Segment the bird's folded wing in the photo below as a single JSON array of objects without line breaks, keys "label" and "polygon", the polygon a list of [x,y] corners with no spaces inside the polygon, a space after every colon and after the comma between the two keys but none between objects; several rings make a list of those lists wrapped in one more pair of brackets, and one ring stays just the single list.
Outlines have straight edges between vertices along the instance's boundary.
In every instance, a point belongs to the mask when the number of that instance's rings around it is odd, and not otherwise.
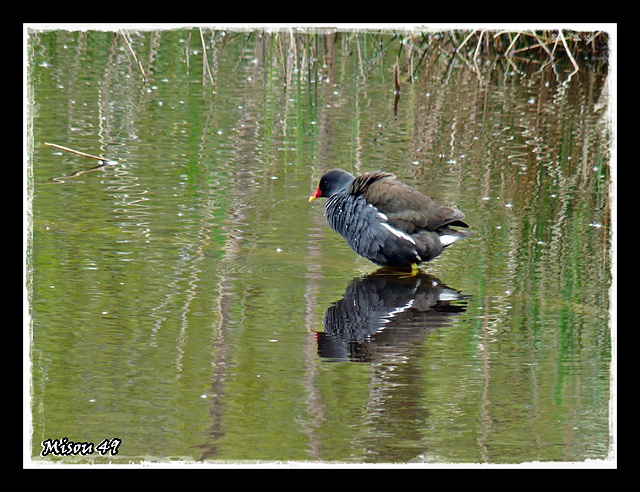
[{"label": "bird's folded wing", "polygon": [[458,209],[441,205],[418,191],[400,182],[392,176],[376,180],[369,185],[364,192],[364,198],[381,212],[387,216],[389,224],[403,231],[410,234],[420,229],[426,229],[434,231],[446,225],[469,227],[463,220],[464,214]]}]

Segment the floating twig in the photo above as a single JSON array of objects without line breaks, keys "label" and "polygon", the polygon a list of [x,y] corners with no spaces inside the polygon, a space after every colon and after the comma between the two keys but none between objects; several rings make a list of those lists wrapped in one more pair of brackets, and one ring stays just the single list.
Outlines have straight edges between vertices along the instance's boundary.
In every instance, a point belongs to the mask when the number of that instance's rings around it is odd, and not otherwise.
[{"label": "floating twig", "polygon": [[44,144],[48,146],[52,147],[69,152],[74,154],[79,155],[90,158],[105,162],[105,163],[110,162],[112,162],[102,157],[96,156],[82,152],[59,145],[51,143],[45,142]]},{"label": "floating twig", "polygon": [[64,178],[71,178],[79,176],[87,172],[94,171],[110,165],[116,164],[116,162],[102,157],[93,155],[56,144],[45,142],[45,145],[52,147],[77,155],[90,158],[99,161],[99,164],[88,169],[79,170],[67,175],[49,178],[52,181],[60,183],[64,183]]}]

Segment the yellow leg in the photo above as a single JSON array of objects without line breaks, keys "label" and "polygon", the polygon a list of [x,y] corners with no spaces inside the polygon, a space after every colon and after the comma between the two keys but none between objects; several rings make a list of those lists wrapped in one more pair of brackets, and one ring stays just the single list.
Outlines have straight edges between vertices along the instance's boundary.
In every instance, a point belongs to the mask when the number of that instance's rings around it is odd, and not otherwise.
[{"label": "yellow leg", "polygon": [[420,270],[417,263],[412,263],[411,265],[411,269],[410,273],[405,277],[413,277],[417,276],[420,272]]},{"label": "yellow leg", "polygon": [[417,263],[412,263],[410,270],[405,268],[381,267],[368,275],[395,275],[401,277],[412,277],[416,276],[421,273],[421,271]]},{"label": "yellow leg", "polygon": [[418,264],[412,262],[410,271],[407,272],[406,270],[398,272],[402,278],[410,278],[419,275],[420,271]]}]

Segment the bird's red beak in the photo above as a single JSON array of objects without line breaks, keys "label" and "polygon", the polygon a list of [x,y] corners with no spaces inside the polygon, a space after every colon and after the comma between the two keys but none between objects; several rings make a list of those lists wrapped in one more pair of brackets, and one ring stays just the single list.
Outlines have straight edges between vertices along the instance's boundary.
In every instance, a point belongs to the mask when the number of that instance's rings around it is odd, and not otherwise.
[{"label": "bird's red beak", "polygon": [[322,196],[322,194],[320,189],[319,186],[309,198],[309,202],[311,202],[318,198]]}]

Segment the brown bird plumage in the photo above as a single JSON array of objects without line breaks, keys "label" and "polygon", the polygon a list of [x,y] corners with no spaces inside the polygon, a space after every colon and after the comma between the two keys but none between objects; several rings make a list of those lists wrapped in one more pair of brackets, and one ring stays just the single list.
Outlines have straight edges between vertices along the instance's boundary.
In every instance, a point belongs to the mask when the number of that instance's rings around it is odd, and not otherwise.
[{"label": "brown bird plumage", "polygon": [[365,174],[355,179],[354,183],[361,178],[368,185],[363,188],[365,200],[387,216],[390,224],[406,233],[411,234],[420,229],[427,229],[433,231],[448,225],[468,228],[469,227],[463,220],[464,214],[458,209],[441,205],[429,197],[401,182],[393,174],[381,172],[374,172]]}]

